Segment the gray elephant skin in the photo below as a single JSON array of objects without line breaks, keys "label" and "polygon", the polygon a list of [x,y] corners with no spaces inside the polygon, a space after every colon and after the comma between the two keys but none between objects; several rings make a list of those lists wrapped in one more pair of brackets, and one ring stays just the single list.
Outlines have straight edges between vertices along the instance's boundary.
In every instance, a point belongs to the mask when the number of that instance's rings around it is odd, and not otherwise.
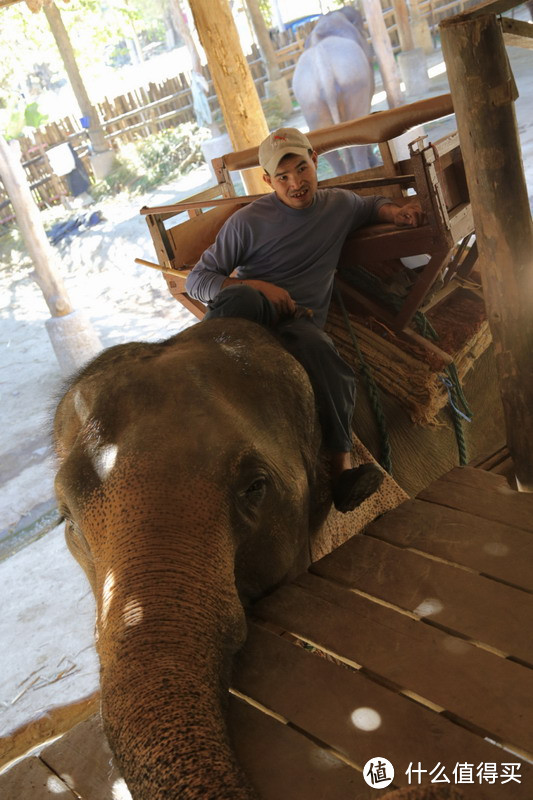
[{"label": "gray elephant skin", "polygon": [[258,797],[236,762],[226,731],[225,713],[232,658],[246,637],[244,606],[306,568],[309,562],[310,540],[319,529],[331,503],[319,459],[321,436],[312,392],[305,370],[262,327],[244,320],[214,320],[195,325],[161,344],[133,343],[111,347],[80,372],[61,399],[55,416],[54,437],[59,465],[55,490],[66,521],[67,543],[90,580],[97,602],[97,646],[101,667],[102,712],[107,737],[134,800],[250,799]]},{"label": "gray elephant skin", "polygon": [[[365,116],[370,113],[371,101],[374,91],[374,79],[368,44],[364,35],[361,15],[353,8],[347,7],[341,10],[331,12],[321,17],[305,42],[305,48],[298,61],[294,72],[292,85],[294,93],[310,130],[314,130]],[[337,152],[327,153],[325,157],[337,175],[368,168],[372,165],[370,149],[365,146],[346,148],[343,152],[345,163]]]}]

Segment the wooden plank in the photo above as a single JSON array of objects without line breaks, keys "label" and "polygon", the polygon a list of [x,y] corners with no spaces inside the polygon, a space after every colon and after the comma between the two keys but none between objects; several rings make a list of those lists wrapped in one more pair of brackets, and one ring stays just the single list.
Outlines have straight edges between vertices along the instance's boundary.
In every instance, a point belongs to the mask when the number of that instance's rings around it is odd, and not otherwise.
[{"label": "wooden plank", "polygon": [[267,598],[254,605],[254,614],[364,668],[400,689],[409,691],[446,710],[468,727],[474,726],[486,732],[492,740],[509,743],[533,754],[533,722],[530,710],[533,687],[533,672],[525,667],[478,648],[468,642],[437,629],[310,574],[304,574],[289,586],[283,587]]},{"label": "wooden plank", "polygon": [[[533,494],[516,492],[501,483],[501,477],[481,470],[474,480],[480,481],[480,486],[467,485],[466,480],[456,481],[458,475],[454,470],[454,474],[436,481],[419,493],[419,499],[457,509],[487,520],[491,520],[524,530],[533,532]],[[466,471],[465,478],[469,475]],[[473,468],[462,468],[467,470]]]},{"label": "wooden plank", "polygon": [[510,488],[504,478],[487,470],[480,469],[470,466],[456,467],[446,473],[437,480],[442,481],[449,481],[474,488],[484,490],[488,492],[497,492],[504,488],[508,493]]},{"label": "wooden plank", "polygon": [[0,797],[4,800],[56,800],[60,796],[62,800],[77,800],[77,796],[72,793],[66,784],[52,772],[36,757],[31,757],[19,762],[10,769],[0,775]]},{"label": "wooden plank", "polygon": [[125,785],[116,767],[106,738],[103,732],[100,715],[96,714],[84,722],[74,727],[71,731],[43,750],[40,754],[41,760],[60,777],[74,792],[85,800],[115,800],[119,792],[119,785]]},{"label": "wooden plank", "polygon": [[456,22],[474,18],[480,16],[492,14],[498,15],[516,7],[519,3],[515,0],[484,0],[460,14],[448,18],[441,22],[441,26],[447,26]]},{"label": "wooden plank", "polygon": [[[493,762],[501,760],[501,750],[436,713],[376,683],[363,673],[329,661],[315,653],[311,653],[256,625],[250,625],[247,642],[236,663],[233,679],[235,688],[272,710],[296,726],[345,755],[356,764],[363,765],[377,754],[383,754],[394,764],[396,785],[408,785],[406,770],[410,762],[420,762],[431,768],[439,761],[446,765],[449,775],[457,762]],[[523,786],[517,787],[517,796],[530,800],[533,783],[533,768],[524,762],[522,766]],[[508,798],[507,787],[493,785],[490,797],[495,800]]]},{"label": "wooden plank", "polygon": [[368,536],[355,536],[311,567],[313,573],[384,600],[439,626],[495,648],[508,655],[533,664],[533,639],[523,633],[530,628],[533,617],[533,595],[454,566],[448,565]]},{"label": "wooden plank", "polygon": [[360,772],[340,760],[327,748],[321,747],[293,729],[237,698],[231,697],[229,713],[229,725],[235,750],[239,761],[263,800],[308,800],[322,798],[329,800],[372,800],[386,793],[367,786]]},{"label": "wooden plank", "polygon": [[504,17],[500,19],[505,44],[508,46],[522,47],[528,49],[533,49],[533,27],[529,22]]},{"label": "wooden plank", "polygon": [[533,592],[533,537],[528,533],[501,523],[485,520],[480,523],[479,518],[464,512],[416,499],[403,504],[385,517],[375,521],[366,529],[366,534],[400,546],[413,548],[476,570],[481,573]]},{"label": "wooden plank", "polygon": [[227,207],[214,208],[201,215],[190,219],[169,229],[167,232],[174,256],[172,265],[180,269],[194,266],[206,248],[210,246],[214,241],[218,232],[224,223],[240,206],[231,205]]}]

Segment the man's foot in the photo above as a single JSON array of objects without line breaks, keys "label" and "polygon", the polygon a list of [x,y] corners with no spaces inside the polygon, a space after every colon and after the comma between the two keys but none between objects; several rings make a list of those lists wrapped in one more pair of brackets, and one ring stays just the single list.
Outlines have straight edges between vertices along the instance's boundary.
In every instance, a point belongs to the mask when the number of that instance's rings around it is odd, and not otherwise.
[{"label": "man's foot", "polygon": [[345,513],[353,510],[379,489],[384,477],[383,471],[375,464],[370,462],[355,468],[345,470],[335,479],[332,489],[332,495],[335,508],[340,512]]}]

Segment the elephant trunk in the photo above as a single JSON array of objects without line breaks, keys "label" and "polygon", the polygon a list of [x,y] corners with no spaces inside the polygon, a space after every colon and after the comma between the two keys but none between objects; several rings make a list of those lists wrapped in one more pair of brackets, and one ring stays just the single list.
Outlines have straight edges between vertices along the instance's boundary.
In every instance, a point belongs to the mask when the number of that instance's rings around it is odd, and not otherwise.
[{"label": "elephant trunk", "polygon": [[245,639],[245,616],[234,584],[232,539],[218,517],[195,522],[196,536],[183,536],[165,520],[136,520],[135,531],[129,522],[99,536],[108,543],[95,561],[98,610],[98,648],[101,664],[102,715],[109,742],[134,800],[256,800],[257,796],[237,764],[229,742],[225,719],[232,656]]}]

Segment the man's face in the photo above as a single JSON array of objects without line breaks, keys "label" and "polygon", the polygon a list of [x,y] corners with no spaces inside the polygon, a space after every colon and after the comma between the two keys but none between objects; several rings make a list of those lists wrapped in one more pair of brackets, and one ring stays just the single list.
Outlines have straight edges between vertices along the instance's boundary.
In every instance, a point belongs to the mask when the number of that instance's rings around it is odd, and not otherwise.
[{"label": "man's face", "polygon": [[280,200],[289,207],[297,209],[304,209],[312,204],[317,188],[317,155],[314,151],[311,155],[304,156],[289,154],[283,158],[272,176],[266,174],[262,177],[272,188]]}]

